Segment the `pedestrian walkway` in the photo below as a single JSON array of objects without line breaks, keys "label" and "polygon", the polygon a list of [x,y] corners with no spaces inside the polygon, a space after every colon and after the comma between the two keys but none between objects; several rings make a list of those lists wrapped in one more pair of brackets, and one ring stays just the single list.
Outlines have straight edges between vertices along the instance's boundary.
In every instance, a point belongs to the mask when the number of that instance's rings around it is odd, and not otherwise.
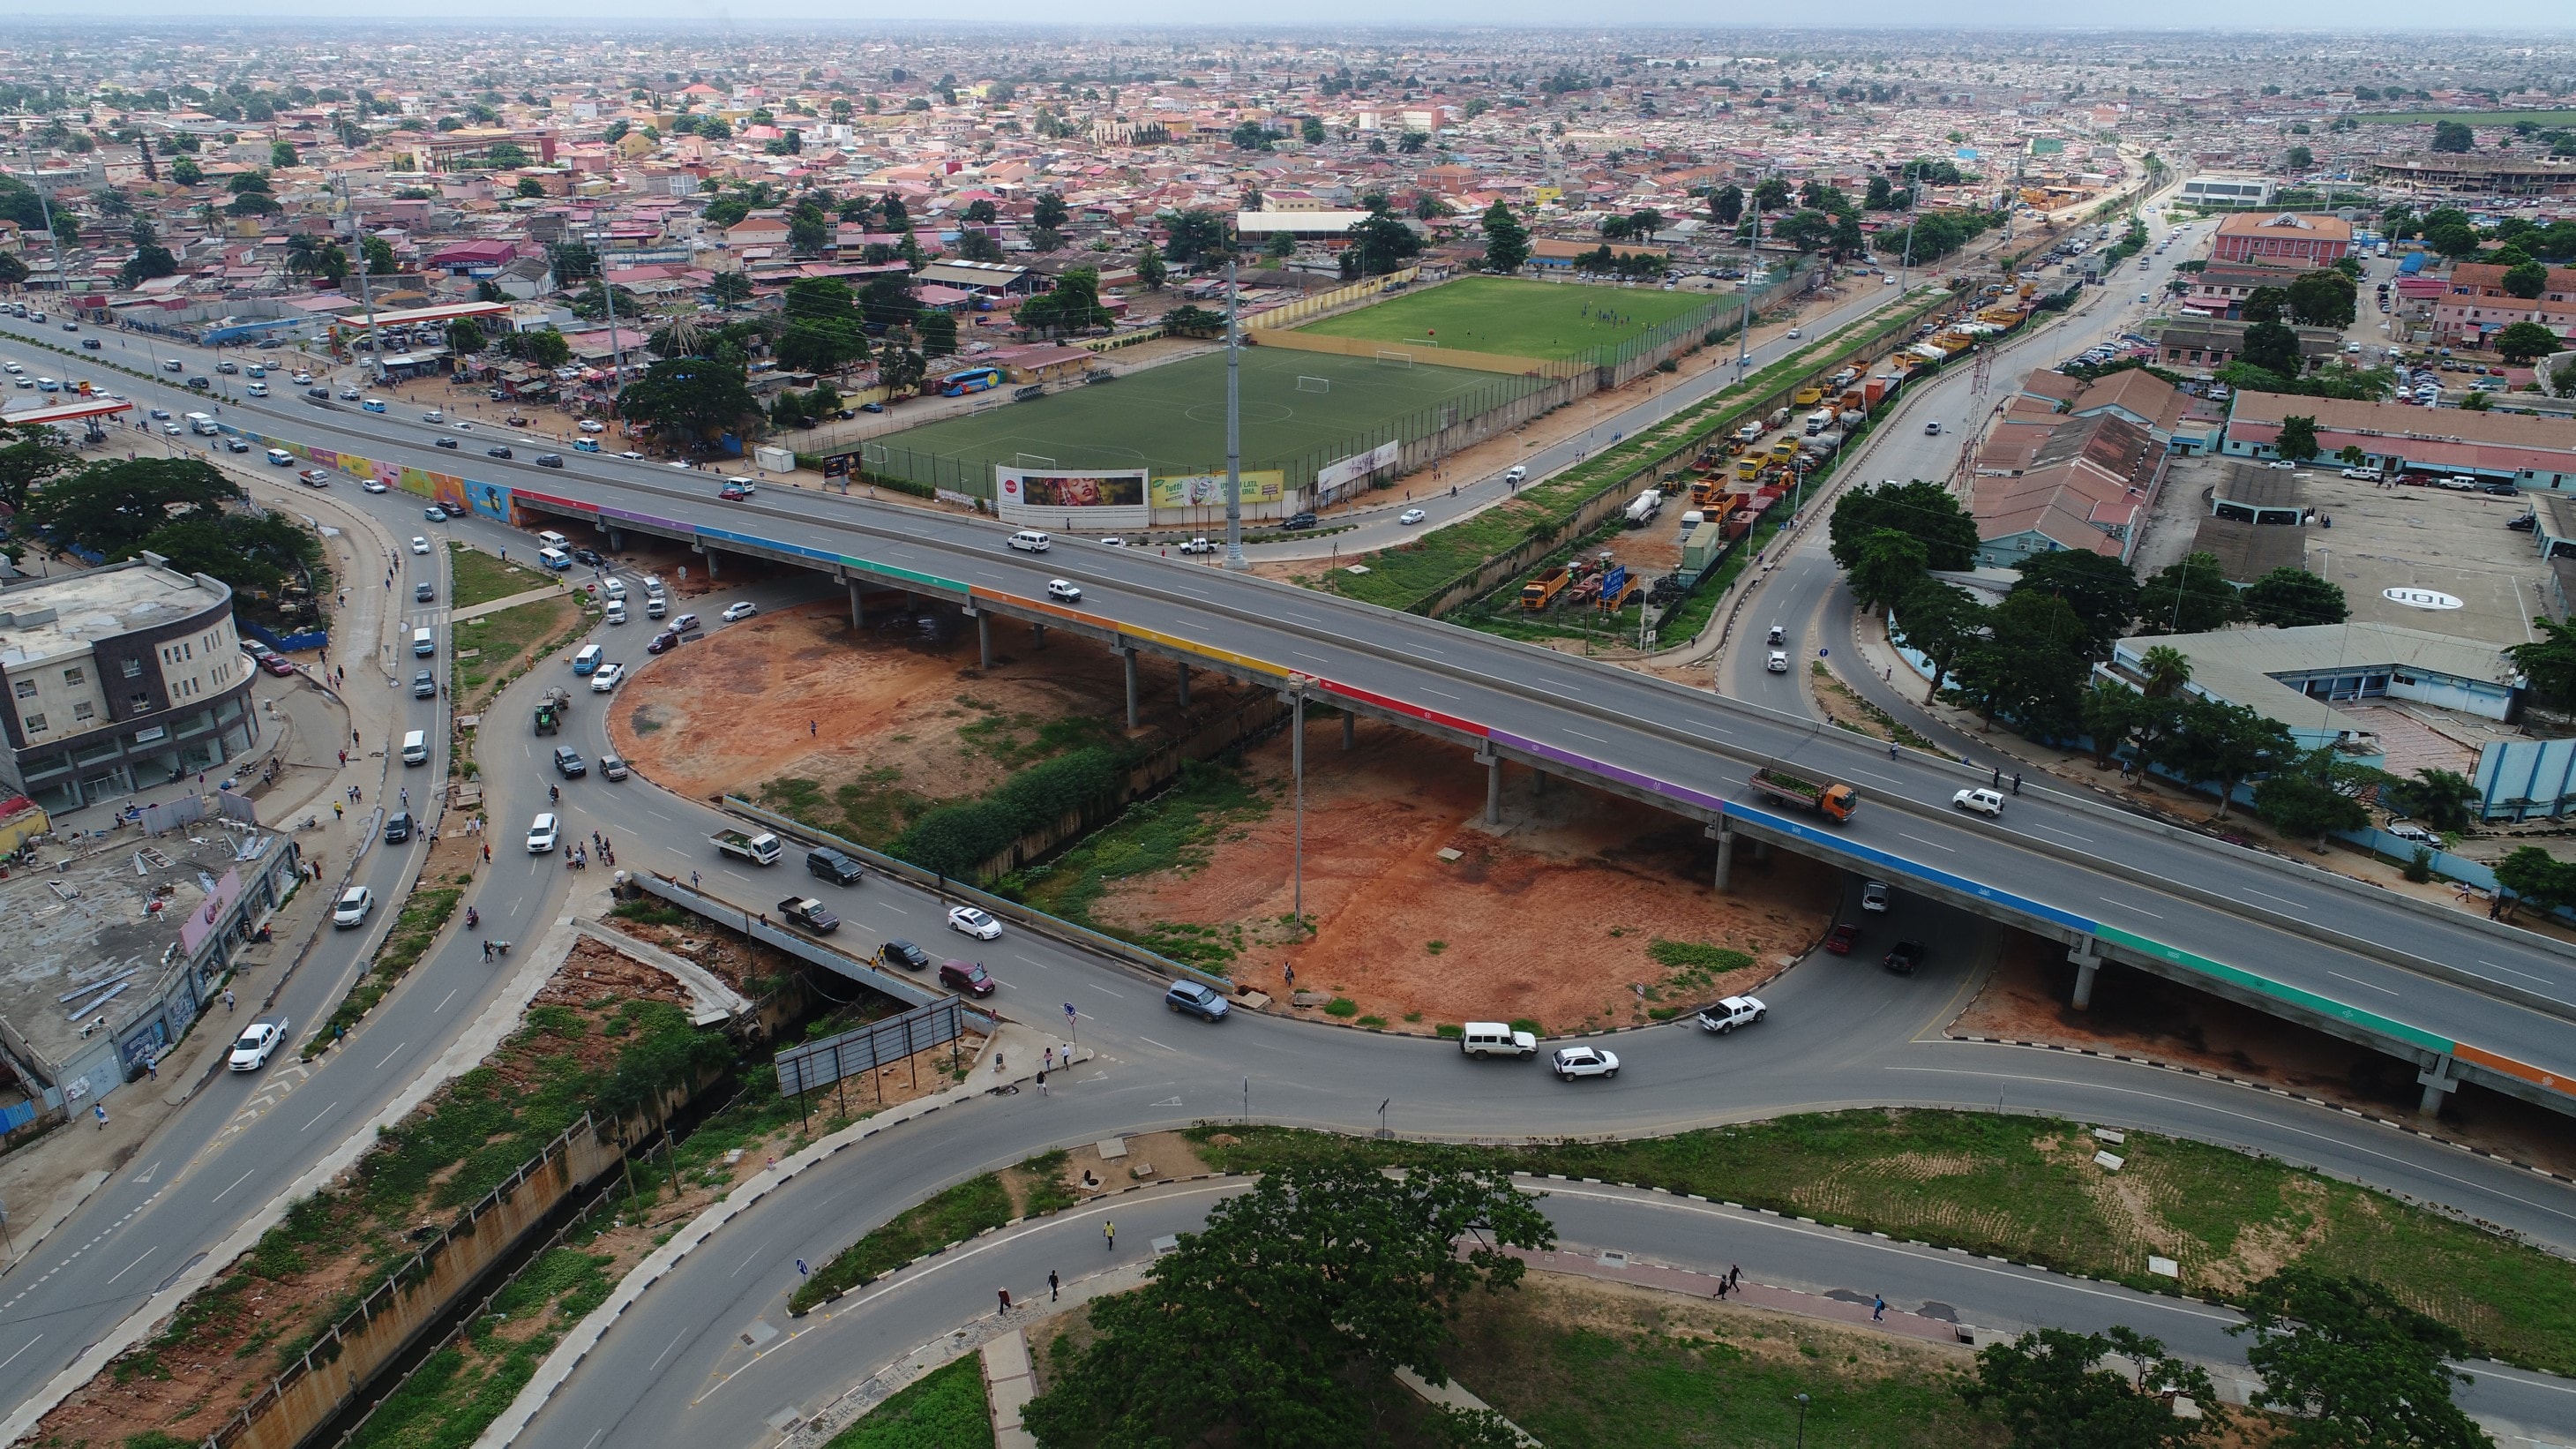
[{"label": "pedestrian walkway", "polygon": [[1022,1425],[1022,1411],[1036,1393],[1025,1330],[1016,1329],[984,1343],[980,1354],[996,1449],[1037,1449],[1034,1437]]},{"label": "pedestrian walkway", "polygon": [[[1741,1283],[1728,1289],[1726,1301],[1854,1326],[1858,1326],[1925,1341],[1955,1344],[1968,1342],[1968,1330],[1958,1322],[1895,1309],[1875,1310],[1875,1300],[1809,1293],[1757,1283]],[[1673,1292],[1718,1302],[1721,1276],[1657,1264],[1620,1251],[1566,1249],[1537,1251],[1505,1248],[1534,1269]]]},{"label": "pedestrian walkway", "polygon": [[559,584],[541,588],[528,590],[479,604],[451,611],[447,618],[452,626],[531,603],[566,597],[568,588]]}]

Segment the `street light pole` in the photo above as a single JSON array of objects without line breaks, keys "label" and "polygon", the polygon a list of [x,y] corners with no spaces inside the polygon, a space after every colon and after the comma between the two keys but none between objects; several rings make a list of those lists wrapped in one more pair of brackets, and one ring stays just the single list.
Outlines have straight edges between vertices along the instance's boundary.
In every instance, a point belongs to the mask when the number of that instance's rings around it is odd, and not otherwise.
[{"label": "street light pole", "polygon": [[[611,334],[612,356],[612,395],[622,383],[622,349],[614,305],[614,288],[606,273],[604,250],[595,244],[592,249],[594,263],[606,303],[606,316]],[[607,233],[586,233],[586,240],[596,243],[605,243]]]},{"label": "street light pole", "polygon": [[1225,568],[1238,572],[1249,567],[1242,548],[1242,524],[1240,502],[1240,444],[1239,339],[1235,251],[1230,244],[1227,253],[1226,371],[1226,427],[1227,447]]},{"label": "street light pole", "polygon": [[1756,185],[1747,195],[1752,224],[1748,241],[1748,256],[1745,278],[1744,303],[1739,329],[1739,351],[1737,366],[1739,375],[1746,371],[1749,361],[1749,334],[1753,309],[1754,279],[1759,270],[1758,249],[1760,234],[1761,207],[1759,198],[1760,186],[1767,176],[1757,179]]},{"label": "street light pole", "polygon": [[1803,1427],[1804,1419],[1810,1400],[1806,1393],[1800,1393],[1794,1396],[1798,1409],[1797,1438],[1797,1449],[1803,1449]]},{"label": "street light pole", "polygon": [[344,204],[348,217],[352,244],[357,253],[353,261],[359,277],[363,308],[367,324],[366,335],[370,345],[369,357],[374,378],[379,384],[384,381],[381,341],[377,333],[371,295],[368,259],[363,243],[365,239],[353,198],[345,174],[341,179]]},{"label": "street light pole", "polygon": [[1303,772],[1305,735],[1303,727],[1305,695],[1304,680],[1298,679],[1291,682],[1292,720],[1292,774],[1294,782],[1294,822],[1292,868],[1292,914],[1299,926],[1303,927],[1302,896]]}]

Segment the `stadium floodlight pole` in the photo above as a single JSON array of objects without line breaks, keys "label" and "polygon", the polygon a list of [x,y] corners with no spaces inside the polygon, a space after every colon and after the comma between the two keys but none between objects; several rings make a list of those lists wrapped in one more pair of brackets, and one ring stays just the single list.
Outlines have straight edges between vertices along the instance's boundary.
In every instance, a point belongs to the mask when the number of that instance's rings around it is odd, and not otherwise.
[{"label": "stadium floodlight pole", "polygon": [[1743,314],[1739,329],[1739,351],[1737,366],[1740,375],[1747,369],[1749,360],[1749,338],[1754,294],[1753,281],[1759,269],[1758,257],[1761,211],[1759,196],[1761,181],[1767,178],[1767,172],[1763,178],[1757,178],[1756,188],[1748,194],[1752,225],[1749,239]]},{"label": "stadium floodlight pole", "polygon": [[609,326],[612,351],[612,393],[622,387],[623,377],[622,349],[614,306],[614,288],[606,274],[604,246],[611,234],[604,232],[585,233],[585,240],[602,244],[592,248],[593,259],[606,304],[606,316]]},{"label": "stadium floodlight pole", "polygon": [[1227,260],[1226,360],[1226,390],[1227,471],[1225,501],[1226,509],[1226,569],[1239,571],[1249,567],[1242,548],[1239,378],[1239,339],[1235,253],[1230,235]]},{"label": "stadium floodlight pole", "polygon": [[50,211],[48,188],[40,186],[35,189],[41,206],[40,210],[51,248],[57,290],[67,292],[69,281],[63,257],[59,234],[55,230]]},{"label": "stadium floodlight pole", "polygon": [[1910,285],[1911,254],[1914,237],[1917,192],[1918,188],[1911,178],[1915,163],[1909,160],[1900,173],[1907,178],[1907,200],[1908,220],[1899,276],[1899,297],[1901,298]]},{"label": "stadium floodlight pole", "polygon": [[367,324],[367,339],[370,343],[369,358],[374,379],[380,383],[385,379],[381,339],[377,332],[371,294],[368,259],[364,246],[364,236],[355,204],[345,173],[340,181],[349,221],[351,240],[358,254],[354,261],[360,280],[361,297]]}]

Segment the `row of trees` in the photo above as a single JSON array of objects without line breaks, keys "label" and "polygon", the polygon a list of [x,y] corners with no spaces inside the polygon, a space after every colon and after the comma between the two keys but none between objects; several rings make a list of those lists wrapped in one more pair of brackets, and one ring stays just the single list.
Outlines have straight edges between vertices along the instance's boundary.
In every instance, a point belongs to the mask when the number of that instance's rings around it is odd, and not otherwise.
[{"label": "row of trees", "polygon": [[[1209,1211],[1205,1224],[1152,1264],[1145,1286],[1095,1303],[1088,1342],[1057,1351],[1047,1391],[1025,1406],[1025,1425],[1051,1449],[1220,1443],[1303,1449],[1381,1442],[1375,1393],[1399,1368],[1444,1385],[1457,1319],[1470,1298],[1516,1290],[1527,1269],[1513,1252],[1553,1249],[1557,1237],[1541,1206],[1497,1168],[1444,1167],[1387,1175],[1349,1156],[1277,1168]],[[2468,1449],[2488,1442],[2451,1398],[2464,1377],[2449,1365],[2472,1350],[2462,1334],[2406,1305],[2375,1283],[2290,1266],[2246,1293],[2247,1360],[2266,1383],[2253,1404],[2289,1415],[2287,1443]],[[2203,1369],[2170,1353],[2159,1340],[2118,1325],[2096,1335],[2046,1328],[1985,1348],[1956,1388],[1965,1404],[2001,1423],[2016,1449],[2196,1449],[2231,1441],[2239,1428]],[[1439,1410],[1436,1441],[1463,1449],[1507,1449],[1521,1441],[1499,1414]],[[2191,1397],[2202,1417],[2177,1417],[2168,1400]],[[2113,1354],[2132,1365],[2125,1373],[2104,1363]]]},{"label": "row of trees", "polygon": [[[48,427],[0,427],[0,503],[56,547],[90,549],[113,563],[148,551],[167,557],[175,569],[220,578],[250,607],[261,597],[273,597],[289,579],[313,578],[324,568],[321,543],[313,533],[279,516],[243,509],[244,491],[213,466],[196,459],[136,459],[83,463]],[[5,548],[13,562],[21,557],[24,541],[14,536]]]}]

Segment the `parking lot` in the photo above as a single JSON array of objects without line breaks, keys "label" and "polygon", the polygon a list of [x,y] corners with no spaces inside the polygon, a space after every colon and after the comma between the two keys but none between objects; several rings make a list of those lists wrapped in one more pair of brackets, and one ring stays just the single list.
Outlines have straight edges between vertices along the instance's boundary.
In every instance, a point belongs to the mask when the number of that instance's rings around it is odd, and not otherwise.
[{"label": "parking lot", "polygon": [[[2333,468],[2300,469],[2307,502],[2333,525],[2305,529],[2307,567],[2343,587],[2354,621],[2386,624],[2505,646],[2527,642],[2548,574],[2532,535],[2507,526],[2531,510],[2524,498],[2345,479]],[[2386,596],[2389,589],[2441,596],[2431,601],[2403,602]]]}]

